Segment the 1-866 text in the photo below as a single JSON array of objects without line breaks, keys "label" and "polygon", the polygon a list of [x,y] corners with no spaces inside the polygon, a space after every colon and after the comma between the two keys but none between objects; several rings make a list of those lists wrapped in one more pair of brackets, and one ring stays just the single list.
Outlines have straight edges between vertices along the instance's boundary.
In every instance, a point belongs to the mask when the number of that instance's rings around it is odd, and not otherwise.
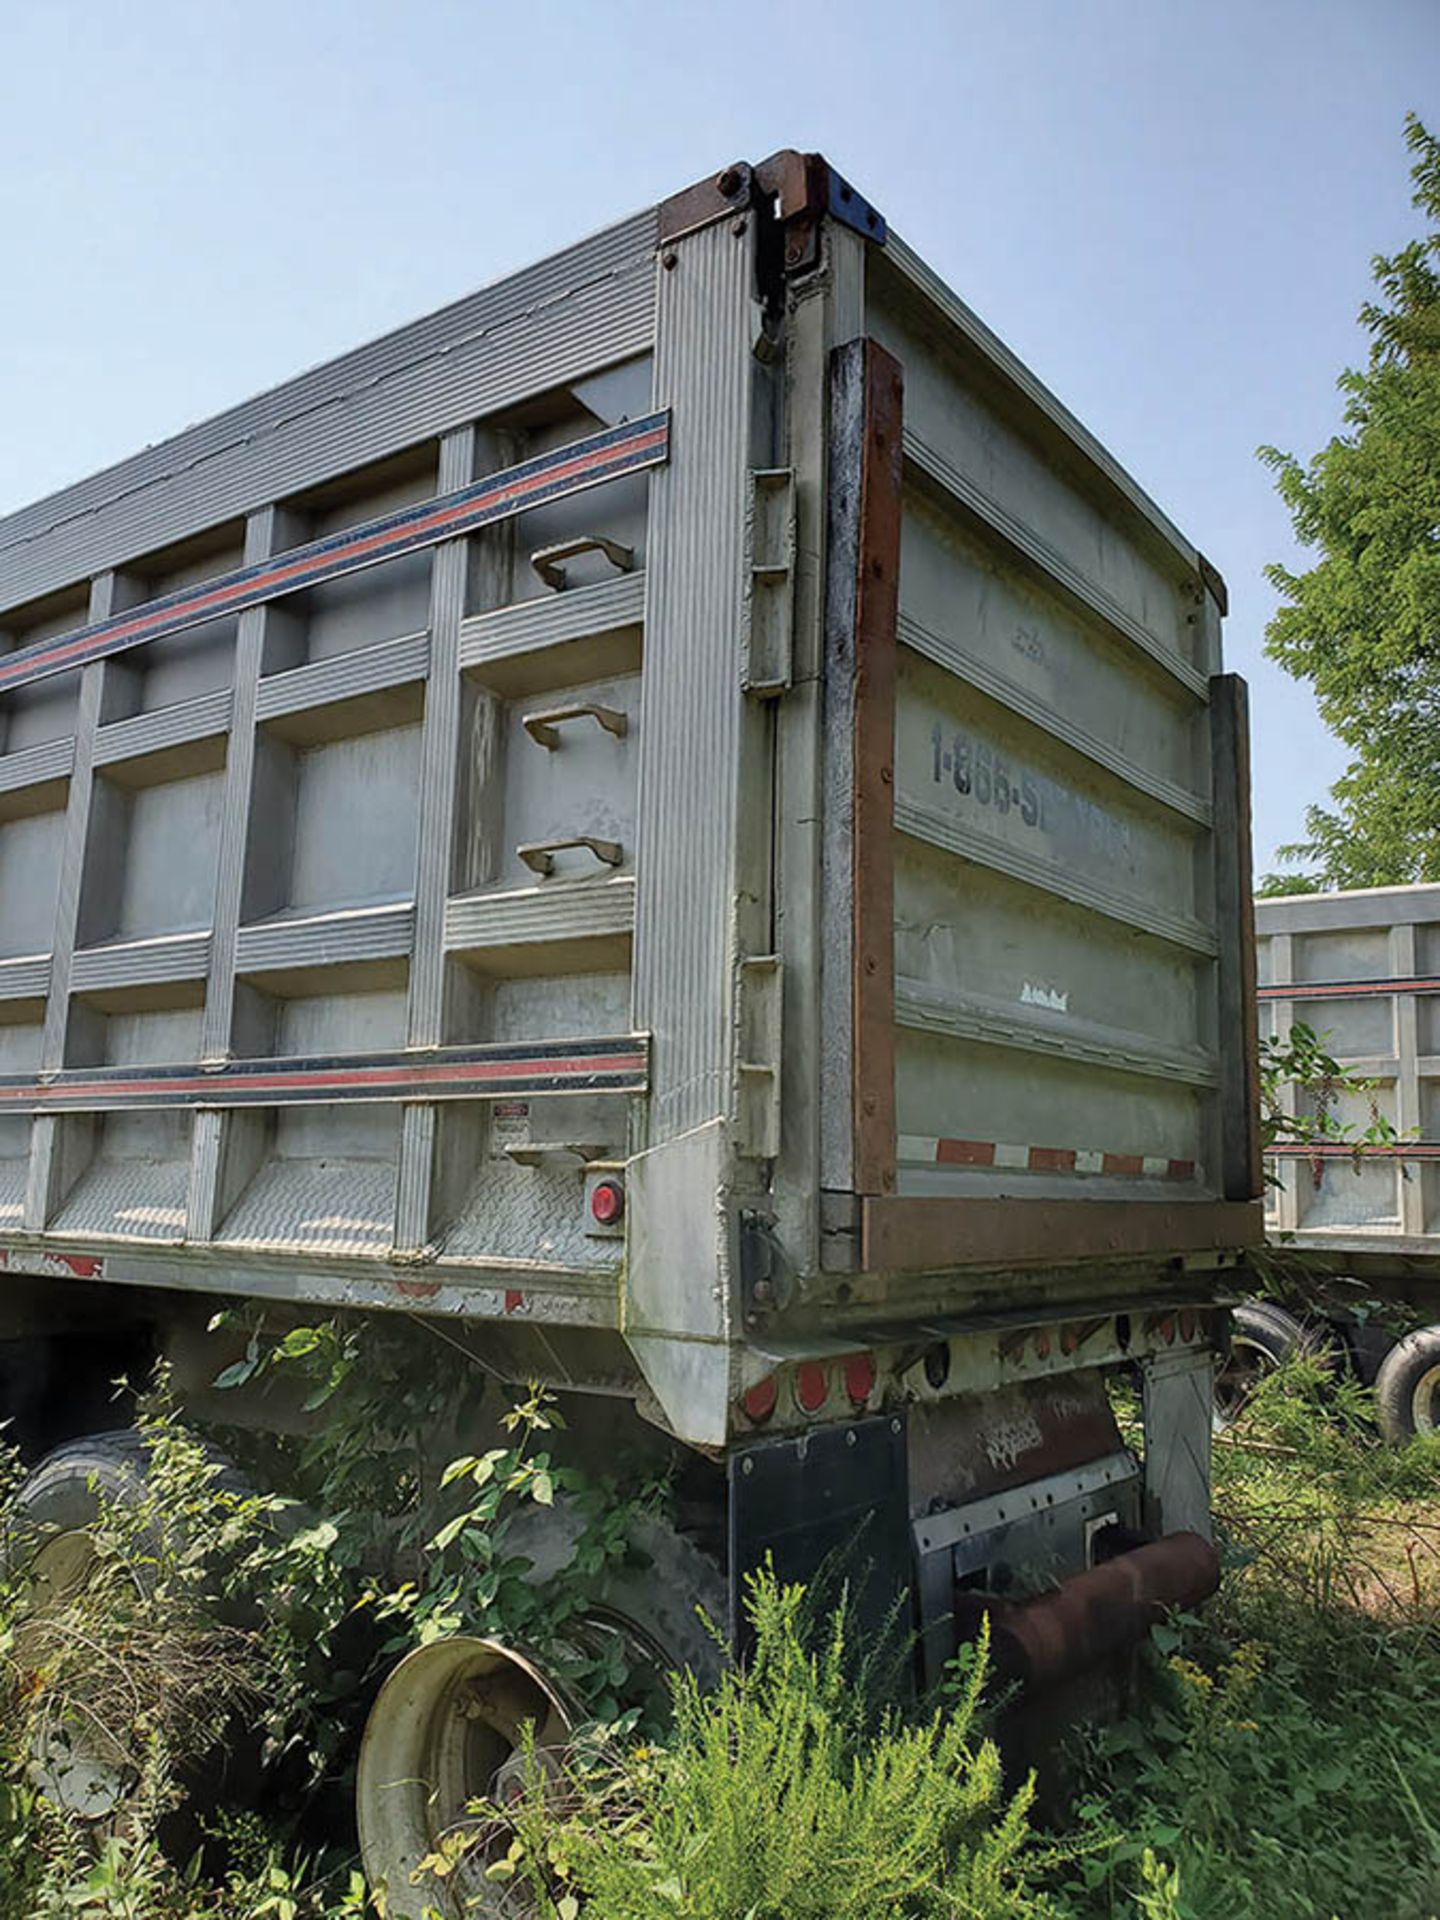
[{"label": "1-866 text", "polygon": [[959,731],[949,735],[937,721],[932,731],[933,777],[937,783],[952,780],[955,791],[1005,815],[1014,809],[1024,824],[1045,831],[1043,792],[1034,777],[1024,771],[1015,772],[985,743]]}]

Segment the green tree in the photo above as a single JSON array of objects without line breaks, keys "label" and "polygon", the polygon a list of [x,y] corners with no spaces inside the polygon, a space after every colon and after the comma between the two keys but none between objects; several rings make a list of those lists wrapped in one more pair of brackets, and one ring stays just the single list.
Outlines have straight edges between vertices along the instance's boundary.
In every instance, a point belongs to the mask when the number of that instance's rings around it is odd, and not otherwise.
[{"label": "green tree", "polygon": [[1304,840],[1278,850],[1302,875],[1268,876],[1261,892],[1295,892],[1297,878],[1310,887],[1358,887],[1440,880],[1440,143],[1412,113],[1405,122],[1417,206],[1429,229],[1394,255],[1373,261],[1377,297],[1363,306],[1358,319],[1372,339],[1367,366],[1341,375],[1345,429],[1306,464],[1270,446],[1260,450],[1291,513],[1298,540],[1319,556],[1302,574],[1272,564],[1266,574],[1284,599],[1267,628],[1267,652],[1294,676],[1313,683],[1321,714],[1354,757],[1331,791],[1332,806],[1307,808]]}]

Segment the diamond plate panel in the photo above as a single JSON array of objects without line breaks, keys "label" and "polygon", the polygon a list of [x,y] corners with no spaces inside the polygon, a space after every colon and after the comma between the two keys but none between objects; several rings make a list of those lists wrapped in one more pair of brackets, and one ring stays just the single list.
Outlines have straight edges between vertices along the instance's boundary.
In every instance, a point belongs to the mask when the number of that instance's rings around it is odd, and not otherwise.
[{"label": "diamond plate panel", "polygon": [[50,1226],[55,1233],[90,1233],[153,1240],[179,1240],[184,1238],[189,1170],[188,1159],[101,1158],[84,1174]]},{"label": "diamond plate panel", "polygon": [[616,1241],[590,1238],[585,1232],[584,1183],[579,1161],[526,1166],[499,1159],[487,1163],[472,1189],[463,1212],[444,1237],[441,1250],[448,1256],[526,1260],[571,1266],[605,1267],[614,1263],[620,1250]]},{"label": "diamond plate panel", "polygon": [[308,1161],[279,1159],[264,1166],[222,1227],[218,1240],[224,1244],[267,1244],[346,1254],[382,1254],[392,1245],[396,1190],[396,1165],[377,1161],[334,1159]]},{"label": "diamond plate panel", "polygon": [[27,1178],[28,1161],[24,1159],[7,1159],[0,1162],[0,1229],[17,1229],[21,1226]]}]

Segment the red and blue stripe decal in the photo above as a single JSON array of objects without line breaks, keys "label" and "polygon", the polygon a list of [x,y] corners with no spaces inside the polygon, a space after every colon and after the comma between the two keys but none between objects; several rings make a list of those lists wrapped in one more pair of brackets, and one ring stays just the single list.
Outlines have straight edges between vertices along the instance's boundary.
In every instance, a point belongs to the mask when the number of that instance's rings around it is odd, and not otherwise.
[{"label": "red and blue stripe decal", "polygon": [[1298,982],[1263,985],[1256,990],[1259,1001],[1293,1000],[1344,999],[1391,995],[1399,993],[1426,994],[1440,993],[1440,975],[1402,978],[1377,978],[1338,982]]},{"label": "red and blue stripe decal", "polygon": [[196,584],[72,632],[53,637],[0,659],[0,691],[41,680],[143,644],[478,530],[510,516],[664,462],[669,454],[670,413],[663,410],[528,460],[454,492],[353,527],[270,559]]},{"label": "red and blue stripe decal", "polygon": [[64,1070],[46,1077],[6,1076],[0,1079],[0,1110],[35,1113],[124,1111],[140,1108],[233,1107],[364,1101],[430,1101],[595,1092],[644,1093],[648,1083],[648,1038],[642,1034],[595,1039],[513,1043],[373,1055],[239,1060],[208,1068],[192,1065],[131,1066]]}]

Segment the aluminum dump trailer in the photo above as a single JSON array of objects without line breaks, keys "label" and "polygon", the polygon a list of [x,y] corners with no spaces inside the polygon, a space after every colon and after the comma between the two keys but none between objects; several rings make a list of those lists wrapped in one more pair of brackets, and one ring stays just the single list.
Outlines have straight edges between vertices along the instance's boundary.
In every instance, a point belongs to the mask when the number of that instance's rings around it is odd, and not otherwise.
[{"label": "aluminum dump trailer", "polygon": [[[1297,1022],[1314,1028],[1333,1057],[1374,1087],[1333,1097],[1332,1110],[1353,1136],[1364,1132],[1373,1104],[1397,1131],[1396,1143],[1355,1151],[1343,1141],[1269,1148],[1275,1181],[1267,1193],[1268,1221],[1282,1268],[1357,1281],[1360,1292],[1401,1308],[1408,1319],[1440,1320],[1440,886],[1423,885],[1261,899],[1255,903],[1261,1031],[1284,1037]],[[1382,1427],[1393,1440],[1440,1426],[1440,1328],[1426,1327],[1395,1345],[1383,1329],[1340,1312],[1336,1324],[1362,1378],[1375,1384]],[[1318,1096],[1288,1091],[1290,1111]]]},{"label": "aluminum dump trailer", "polygon": [[[1227,1284],[1263,1229],[1256,1110],[1244,684],[1221,671],[1222,579],[1121,468],[824,159],[786,152],[726,170],[561,253],[0,521],[0,1252],[11,1342],[55,1357],[38,1425],[74,1399],[86,1336],[111,1370],[119,1329],[174,1349],[223,1295],[295,1310],[400,1310],[464,1328],[489,1372],[593,1395],[713,1463],[732,1587],[766,1550],[802,1573],[869,1515],[876,1558],[911,1591],[932,1671],[954,1637],[954,1596],[1027,1559],[1057,1578],[1086,1568],[1102,1531],[1129,1542],[1208,1527],[1209,1379]],[[1120,1364],[1143,1372],[1148,1436],[1142,1468],[1115,1431],[1101,1377]]]}]

